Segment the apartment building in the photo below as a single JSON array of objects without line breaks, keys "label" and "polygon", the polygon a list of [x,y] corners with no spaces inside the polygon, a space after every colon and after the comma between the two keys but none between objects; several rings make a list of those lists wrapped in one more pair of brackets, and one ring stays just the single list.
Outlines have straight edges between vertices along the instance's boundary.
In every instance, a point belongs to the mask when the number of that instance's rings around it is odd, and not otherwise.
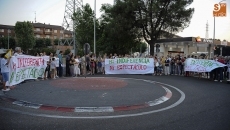
[{"label": "apartment building", "polygon": [[[52,40],[57,39],[67,39],[72,37],[72,32],[67,30],[64,30],[63,27],[55,25],[53,25],[42,23],[32,23],[34,28],[34,36],[37,38],[48,38]],[[64,32],[64,36],[63,34]]]},{"label": "apartment building", "polygon": [[[42,23],[32,23],[34,30],[34,36],[37,38],[49,38],[52,42],[55,39],[67,39],[72,37],[72,32],[67,30],[64,30],[63,27],[57,25],[53,25]],[[10,36],[11,37],[15,37],[15,35],[14,26],[8,25],[1,25],[0,23],[0,37],[6,37]]]},{"label": "apartment building", "polygon": [[11,37],[15,37],[14,26],[6,25],[1,25],[0,23],[0,37],[9,37],[7,36]]}]

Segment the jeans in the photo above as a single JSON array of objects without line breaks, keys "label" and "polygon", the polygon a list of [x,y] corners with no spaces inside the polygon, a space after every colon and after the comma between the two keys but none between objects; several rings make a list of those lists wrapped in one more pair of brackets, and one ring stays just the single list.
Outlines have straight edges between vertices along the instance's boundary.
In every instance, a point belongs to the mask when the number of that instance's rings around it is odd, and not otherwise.
[{"label": "jeans", "polygon": [[175,72],[174,71],[175,65],[170,65],[170,69],[171,73],[169,74],[174,74]]},{"label": "jeans", "polygon": [[222,67],[220,68],[219,69],[219,80],[223,80],[223,76],[224,68]]}]

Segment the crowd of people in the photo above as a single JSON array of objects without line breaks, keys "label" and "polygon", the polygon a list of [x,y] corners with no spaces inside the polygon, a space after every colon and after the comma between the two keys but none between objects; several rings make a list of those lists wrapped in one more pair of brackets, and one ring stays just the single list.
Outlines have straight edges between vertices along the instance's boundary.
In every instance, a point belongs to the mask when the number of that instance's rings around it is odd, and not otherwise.
[{"label": "crowd of people", "polygon": [[[75,77],[83,75],[93,75],[97,73],[105,74],[105,59],[126,58],[134,58],[134,56],[129,54],[123,55],[112,54],[108,55],[106,54],[97,56],[92,53],[87,55],[81,56],[75,55],[71,52],[65,56],[65,61],[64,59],[62,50],[57,54],[49,53],[48,56],[45,52],[43,53],[36,53],[35,56],[47,56],[50,58],[47,62],[47,66],[45,70],[44,77],[43,75],[42,80],[51,79],[55,79],[63,76],[63,68],[66,68],[65,72],[67,77]],[[230,57],[216,56],[208,60],[214,60],[227,65],[224,67],[217,68],[209,72],[202,73],[196,72],[184,72],[185,61],[187,58],[204,59],[209,59],[204,56],[186,56],[178,54],[174,56],[170,55],[165,56],[167,57],[161,56],[153,56],[149,55],[141,58],[154,58],[154,72],[152,75],[160,76],[163,75],[174,75],[187,76],[185,77],[192,76],[198,76],[199,78],[204,77],[209,78],[210,80],[222,82],[224,80],[230,81],[230,73],[229,75],[230,69]],[[9,80],[9,70],[8,66],[10,58],[4,58],[5,54],[2,54],[0,61],[1,72],[3,84],[3,88],[2,91],[8,91],[14,86],[8,87],[4,84]],[[15,49],[14,56],[22,55],[21,47],[16,47]]]}]

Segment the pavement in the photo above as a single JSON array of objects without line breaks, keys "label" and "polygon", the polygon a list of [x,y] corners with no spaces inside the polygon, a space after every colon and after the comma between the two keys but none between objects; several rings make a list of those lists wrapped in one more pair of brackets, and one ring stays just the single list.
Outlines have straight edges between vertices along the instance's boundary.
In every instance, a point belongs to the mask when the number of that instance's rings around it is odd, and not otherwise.
[{"label": "pavement", "polygon": [[52,80],[38,81],[30,81],[23,84],[8,92],[0,92],[0,111],[1,129],[7,130],[8,129],[57,129],[63,130],[64,129],[76,129],[83,130],[87,129],[100,130],[104,129],[115,130],[125,130],[129,129],[138,130],[142,129],[161,130],[182,130],[186,129],[190,130],[202,130],[206,129],[211,130],[226,130],[230,129],[230,113],[229,109],[230,105],[230,84],[210,81],[207,79],[200,79],[193,77],[169,76],[135,75],[97,75],[85,78],[83,77],[75,78],[64,78]]}]

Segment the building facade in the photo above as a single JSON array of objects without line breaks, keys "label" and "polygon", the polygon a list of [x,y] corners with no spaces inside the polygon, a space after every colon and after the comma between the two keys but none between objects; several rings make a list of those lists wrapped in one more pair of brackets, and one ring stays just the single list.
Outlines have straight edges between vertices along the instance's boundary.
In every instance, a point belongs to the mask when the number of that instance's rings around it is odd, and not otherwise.
[{"label": "building facade", "polygon": [[[64,30],[62,26],[46,24],[44,23],[32,23],[34,30],[34,34],[35,38],[47,38],[51,39],[52,42],[52,44],[55,39],[65,39],[72,38],[72,32],[67,30]],[[8,25],[1,25],[0,23],[0,37],[15,37],[15,35],[14,26]]]},{"label": "building facade", "polygon": [[165,56],[169,54],[174,55],[180,54],[189,55],[196,55],[205,54],[209,56],[213,56],[216,49],[218,49],[220,50],[220,54],[218,55],[222,55],[222,50],[226,48],[226,47],[230,47],[230,42],[228,42],[224,40],[223,41],[216,39],[215,40],[211,39],[201,38],[199,36],[197,37],[185,37],[177,38],[161,39],[157,40],[156,44],[160,45],[158,46],[160,47],[155,50],[159,49],[159,52],[155,51],[159,54]]}]

